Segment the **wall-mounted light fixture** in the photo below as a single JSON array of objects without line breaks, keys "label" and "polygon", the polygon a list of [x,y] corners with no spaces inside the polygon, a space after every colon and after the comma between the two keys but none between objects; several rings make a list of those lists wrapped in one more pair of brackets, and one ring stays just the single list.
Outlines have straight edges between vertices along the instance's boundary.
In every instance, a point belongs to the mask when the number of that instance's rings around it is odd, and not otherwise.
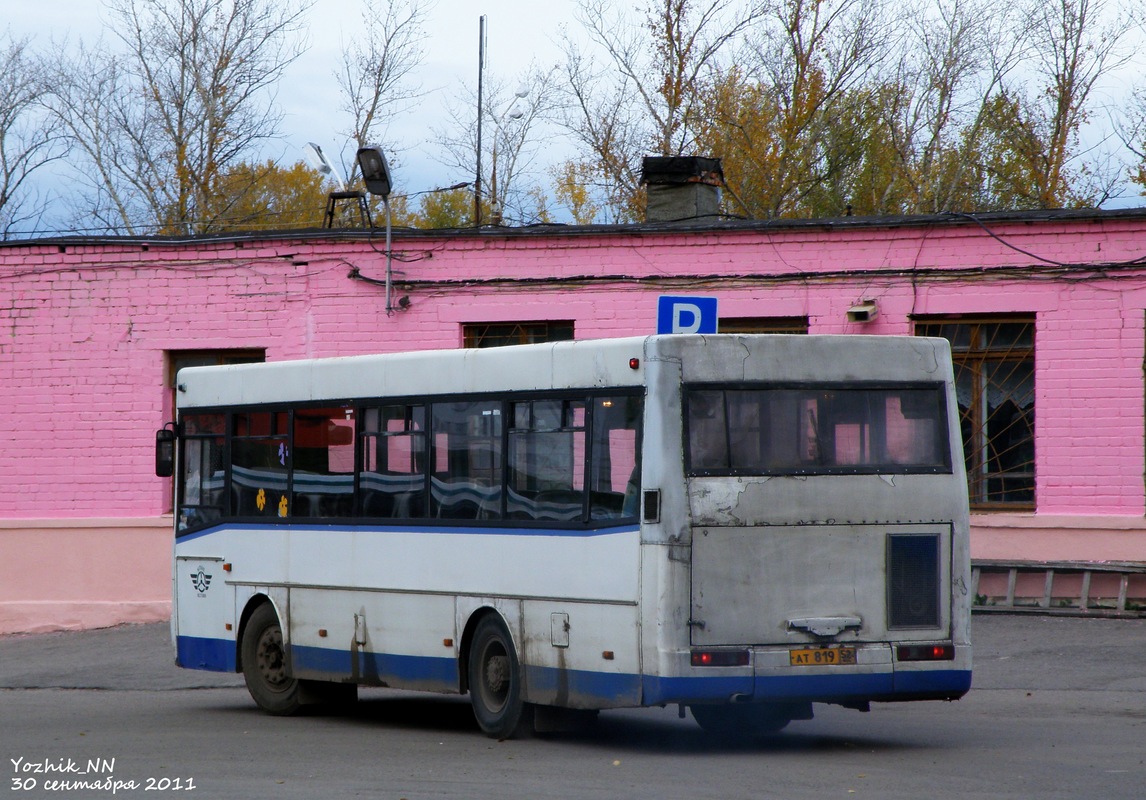
[{"label": "wall-mounted light fixture", "polygon": [[864,299],[857,304],[849,308],[847,312],[847,318],[850,323],[866,323],[875,319],[878,314],[878,304],[876,300],[872,299]]}]

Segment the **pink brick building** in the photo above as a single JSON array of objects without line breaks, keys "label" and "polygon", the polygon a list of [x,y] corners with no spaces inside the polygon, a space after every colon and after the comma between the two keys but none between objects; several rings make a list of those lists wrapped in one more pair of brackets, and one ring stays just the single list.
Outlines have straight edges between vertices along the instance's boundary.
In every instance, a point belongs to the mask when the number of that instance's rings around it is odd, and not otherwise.
[{"label": "pink brick building", "polygon": [[[392,310],[387,312],[383,236],[344,231],[179,239],[73,238],[0,243],[0,608],[0,633],[165,619],[170,607],[171,496],[168,482],[153,477],[153,433],[172,417],[173,370],[177,365],[253,358],[271,360],[435,348],[520,336],[593,338],[654,332],[658,295],[717,296],[723,329],[841,333],[946,335],[955,345],[976,468],[972,482],[974,559],[1146,562],[1146,386],[1146,209],[1127,211],[726,223],[394,232]],[[847,312],[862,301],[873,301],[874,319],[854,323]]]}]

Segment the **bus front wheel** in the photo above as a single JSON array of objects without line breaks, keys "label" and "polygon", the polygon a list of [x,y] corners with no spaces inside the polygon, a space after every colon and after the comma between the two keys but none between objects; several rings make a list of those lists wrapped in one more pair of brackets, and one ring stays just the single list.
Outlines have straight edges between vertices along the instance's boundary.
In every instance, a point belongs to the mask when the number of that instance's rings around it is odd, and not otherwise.
[{"label": "bus front wheel", "polygon": [[299,681],[289,675],[281,626],[273,606],[269,603],[264,603],[253,612],[244,630],[242,641],[242,669],[247,688],[252,697],[260,708],[273,715],[290,715],[296,713],[301,706]]},{"label": "bus front wheel", "polygon": [[482,731],[492,738],[506,739],[527,733],[530,726],[529,707],[522,701],[520,664],[508,631],[500,618],[491,614],[481,619],[474,633],[468,665],[468,681],[474,715]]}]

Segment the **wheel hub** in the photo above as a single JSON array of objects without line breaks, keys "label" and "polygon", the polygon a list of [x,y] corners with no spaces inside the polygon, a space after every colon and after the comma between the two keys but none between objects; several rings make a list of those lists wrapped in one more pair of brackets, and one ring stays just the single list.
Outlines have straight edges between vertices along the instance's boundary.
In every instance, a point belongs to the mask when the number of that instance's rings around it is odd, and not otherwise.
[{"label": "wheel hub", "polygon": [[509,664],[507,656],[492,656],[486,661],[485,678],[486,686],[490,693],[499,694],[504,692],[508,679]]},{"label": "wheel hub", "polygon": [[259,640],[257,651],[258,669],[268,685],[276,687],[285,684],[288,680],[282,643],[281,631],[273,628],[265,632]]}]

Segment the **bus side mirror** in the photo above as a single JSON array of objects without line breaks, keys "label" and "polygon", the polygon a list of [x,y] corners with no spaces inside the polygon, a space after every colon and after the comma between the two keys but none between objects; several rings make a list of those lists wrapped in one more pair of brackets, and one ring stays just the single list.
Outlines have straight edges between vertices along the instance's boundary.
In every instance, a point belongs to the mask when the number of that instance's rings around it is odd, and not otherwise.
[{"label": "bus side mirror", "polygon": [[166,478],[172,477],[174,473],[174,466],[176,433],[173,427],[164,427],[156,432],[155,453],[155,472],[157,477]]}]

